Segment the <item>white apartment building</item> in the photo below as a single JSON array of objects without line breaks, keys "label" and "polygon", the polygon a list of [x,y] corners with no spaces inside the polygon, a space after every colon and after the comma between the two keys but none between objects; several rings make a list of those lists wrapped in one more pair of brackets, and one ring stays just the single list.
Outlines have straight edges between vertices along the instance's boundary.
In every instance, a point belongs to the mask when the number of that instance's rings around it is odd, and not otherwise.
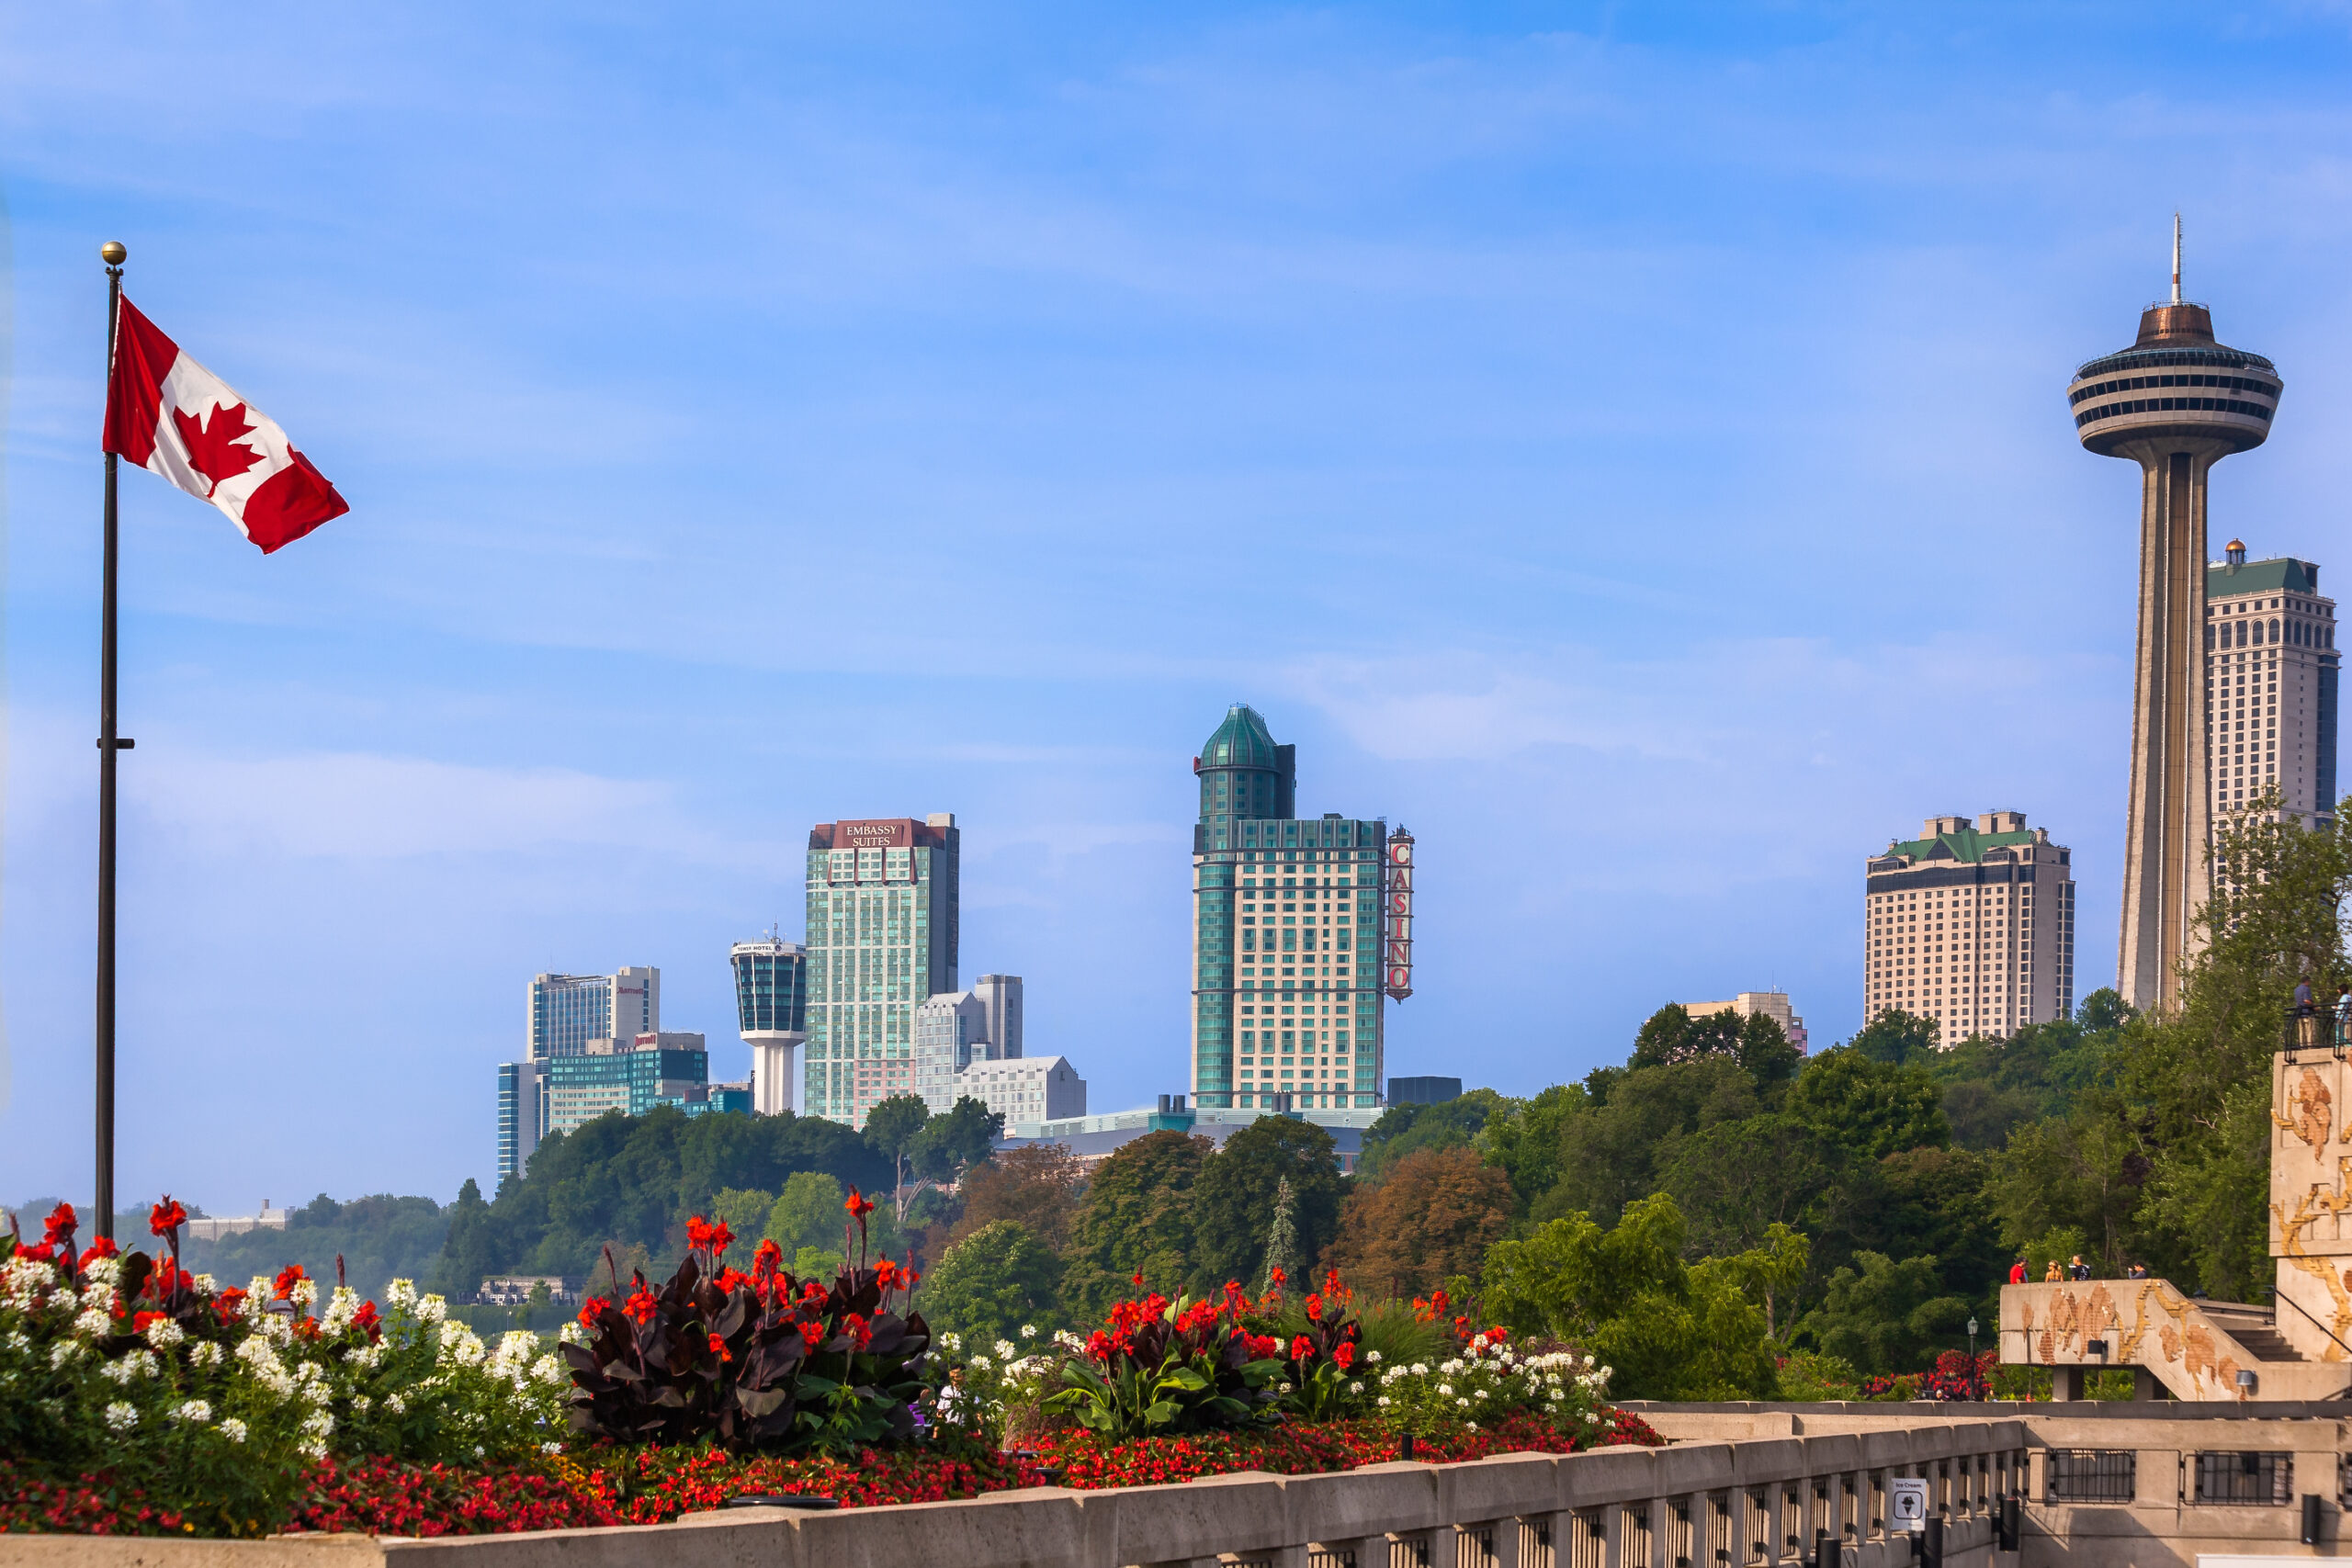
[{"label": "white apartment building", "polygon": [[1002,1113],[1008,1124],[1086,1116],[1087,1086],[1065,1057],[1056,1056],[976,1061],[955,1077],[950,1107],[956,1099],[969,1098],[981,1101],[990,1111]]},{"label": "white apartment building", "polygon": [[810,830],[807,856],[807,997],[803,1111],[861,1128],[872,1107],[891,1095],[916,1093],[913,1015],[932,996],[957,991],[959,835],[952,813],[935,813],[925,818],[860,819],[818,824]]},{"label": "white apartment building", "polygon": [[1928,818],[1919,840],[1893,842],[1866,864],[1865,1021],[1894,1009],[1932,1019],[1939,1025],[1939,1044],[1948,1048],[1972,1034],[2003,1037],[2020,1027],[2069,1016],[2074,994],[2075,898],[2070,850],[2050,842],[2046,829],[2028,829],[2024,813],[1996,810],[1970,820],[1957,815]]},{"label": "white apartment building", "polygon": [[1732,1000],[1682,1003],[1686,1012],[1693,1020],[1729,1011],[1743,1019],[1759,1014],[1774,1019],[1790,1043],[1802,1053],[1807,1052],[1809,1038],[1802,1018],[1794,1014],[1788,994],[1780,991],[1738,993]]},{"label": "white apartment building", "polygon": [[2242,541],[2231,540],[2222,563],[2209,566],[2206,578],[2207,778],[2216,824],[2274,784],[2281,793],[2285,816],[2306,826],[2333,823],[2336,807],[2336,737],[2340,655],[2334,646],[2334,601],[2317,594],[2318,566],[2289,557],[2249,562]]}]

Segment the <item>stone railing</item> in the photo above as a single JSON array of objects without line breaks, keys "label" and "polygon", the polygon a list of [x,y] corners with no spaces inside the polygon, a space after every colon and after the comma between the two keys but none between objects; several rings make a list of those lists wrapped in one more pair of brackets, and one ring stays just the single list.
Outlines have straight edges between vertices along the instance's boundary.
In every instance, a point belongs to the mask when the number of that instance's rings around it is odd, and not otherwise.
[{"label": "stone railing", "polygon": [[1679,1442],[1745,1442],[1773,1435],[1918,1431],[1928,1423],[1951,1421],[1973,1427],[1991,1418],[2023,1427],[2030,1443],[2021,1523],[2021,1568],[2190,1568],[2201,1554],[2338,1557],[2352,1547],[2343,1506],[2352,1499],[2352,1408],[2340,1401],[2212,1403],[2150,1399],[2020,1404],[1631,1404],[1665,1436]]},{"label": "stone railing", "polygon": [[435,1557],[468,1568],[1120,1568],[1124,1565],[1263,1564],[1274,1568],[1790,1568],[1828,1542],[1827,1568],[1890,1568],[1914,1561],[1913,1540],[1886,1529],[1890,1479],[1926,1476],[1947,1568],[1994,1568],[1995,1507],[2026,1483],[2028,1435],[2016,1421],[1931,1422],[1915,1429],[1611,1449],[1567,1456],[1512,1455],[1458,1464],[1385,1463],[1332,1474],[1286,1477],[1250,1472],[1179,1484],[1089,1491],[1041,1487],[957,1502],[831,1512],[752,1507],[694,1516],[673,1525],[413,1540],[349,1536],[248,1542],[0,1536],[0,1565],[52,1568],[375,1568]]},{"label": "stone railing", "polygon": [[2061,1281],[2005,1285],[2001,1292],[1999,1349],[2004,1364],[2050,1366],[2064,1380],[2079,1380],[2079,1370],[2140,1368],[2155,1377],[2177,1398],[2188,1401],[2309,1400],[2341,1396],[2352,1383],[2352,1365],[2336,1347],[2329,1359],[2304,1359],[2272,1328],[2268,1310],[2192,1299],[2164,1280]]}]

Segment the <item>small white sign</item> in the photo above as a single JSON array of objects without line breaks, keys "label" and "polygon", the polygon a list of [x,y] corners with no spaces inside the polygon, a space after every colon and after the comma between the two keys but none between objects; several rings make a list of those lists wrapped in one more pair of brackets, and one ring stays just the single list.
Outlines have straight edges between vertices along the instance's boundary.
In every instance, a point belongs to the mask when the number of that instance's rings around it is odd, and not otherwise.
[{"label": "small white sign", "polygon": [[1892,1478],[1889,1483],[1889,1529],[1916,1533],[1923,1531],[1927,1517],[1928,1483],[1925,1478]]}]

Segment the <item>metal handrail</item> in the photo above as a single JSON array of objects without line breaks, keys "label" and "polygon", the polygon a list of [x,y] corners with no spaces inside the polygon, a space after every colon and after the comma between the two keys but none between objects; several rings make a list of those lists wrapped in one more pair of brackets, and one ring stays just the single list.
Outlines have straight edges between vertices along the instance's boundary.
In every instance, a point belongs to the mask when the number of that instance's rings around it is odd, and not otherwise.
[{"label": "metal handrail", "polygon": [[2340,1348],[2345,1349],[2348,1355],[2352,1355],[2352,1345],[2348,1345],[2309,1312],[2283,1292],[2274,1291],[2274,1301],[2282,1302],[2292,1306],[2315,1326],[2319,1326],[2325,1335]]}]

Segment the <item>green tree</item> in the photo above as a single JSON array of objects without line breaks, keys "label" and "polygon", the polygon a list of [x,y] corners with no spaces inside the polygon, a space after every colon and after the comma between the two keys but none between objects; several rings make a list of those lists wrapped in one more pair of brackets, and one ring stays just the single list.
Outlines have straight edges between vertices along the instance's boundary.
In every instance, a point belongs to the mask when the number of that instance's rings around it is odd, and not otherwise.
[{"label": "green tree", "polygon": [[1047,1335],[1062,1324],[1057,1296],[1063,1268],[1061,1260],[1015,1221],[996,1221],[955,1243],[922,1281],[916,1304],[935,1332],[955,1332],[965,1337],[967,1350],[983,1350],[1001,1338],[1020,1344],[1018,1328],[1028,1325]]},{"label": "green tree", "polygon": [[792,1173],[815,1170],[870,1190],[889,1186],[888,1169],[857,1133],[823,1118],[721,1113],[690,1118],[675,1108],[661,1108],[637,1119],[613,1112],[543,1141],[522,1176],[503,1182],[470,1245],[478,1249],[456,1274],[476,1268],[490,1274],[544,1274],[580,1278],[594,1267],[605,1241],[643,1247],[656,1273],[681,1253],[685,1219],[707,1211],[714,1194],[729,1188],[779,1190]]},{"label": "green tree", "polygon": [[895,1184],[899,1161],[906,1156],[918,1133],[931,1118],[927,1103],[921,1096],[904,1092],[888,1095],[868,1111],[863,1134],[868,1143],[891,1167]]},{"label": "green tree", "polygon": [[1505,1171],[1512,1189],[1515,1213],[1523,1216],[1539,1198],[1558,1184],[1561,1172],[1562,1135],[1566,1123],[1591,1110],[1591,1100],[1582,1085],[1558,1085],[1544,1089],[1529,1100],[1506,1100],[1498,1113],[1487,1119],[1471,1142],[1486,1161]]},{"label": "green tree", "polygon": [[1477,1137],[1491,1116],[1500,1111],[1507,1102],[1492,1089],[1473,1089],[1454,1100],[1433,1104],[1391,1105],[1363,1135],[1355,1170],[1357,1185],[1377,1184],[1396,1162],[1418,1150],[1466,1146]]},{"label": "green tree", "polygon": [[726,1188],[714,1193],[705,1215],[715,1222],[723,1222],[740,1240],[729,1257],[740,1262],[740,1255],[748,1256],[762,1236],[778,1194],[755,1189]]},{"label": "green tree", "polygon": [[1703,1254],[1736,1252],[1761,1246],[1775,1228],[1805,1224],[1829,1189],[1845,1176],[1850,1163],[1843,1145],[1802,1117],[1778,1111],[1673,1135],[1659,1158],[1658,1189],[1673,1198],[1688,1226],[1690,1247]]},{"label": "green tree", "polygon": [[1899,1066],[1875,1061],[1852,1046],[1835,1048],[1813,1059],[1790,1090],[1789,1110],[1825,1136],[1833,1137],[1855,1153],[1873,1159],[1905,1149],[1949,1143],[1949,1128],[1941,1111],[1939,1086],[1922,1066]]},{"label": "green tree", "polygon": [[2118,1077],[2150,1168],[2142,1210],[2154,1252],[2172,1254],[2209,1292],[2227,1299],[2254,1300],[2272,1279],[2267,1235],[2271,1058],[2282,1041],[2284,1016],[2297,981],[2306,979],[2324,996],[2346,972],[2342,909],[2352,883],[2352,852],[2336,823],[2308,829],[2269,818],[2281,806],[2275,789],[2216,827],[2214,891],[2199,922],[2205,946],[2183,973],[2180,1006],[2171,1013],[2131,1019],[2120,1031]]},{"label": "green tree", "polygon": [[1297,1280],[1305,1277],[1299,1259],[1299,1245],[1295,1219],[1296,1201],[1287,1174],[1279,1178],[1272,1202],[1272,1220],[1262,1255],[1266,1272],[1261,1285],[1271,1286],[1278,1270],[1285,1280]]},{"label": "green tree", "polygon": [[962,1096],[948,1111],[925,1122],[908,1145],[908,1156],[913,1174],[936,1181],[957,1181],[967,1170],[987,1159],[998,1140],[1003,1136],[1004,1113],[989,1111],[981,1100]]},{"label": "green tree", "polygon": [[1099,1321],[1114,1303],[1134,1292],[1130,1277],[1141,1273],[1149,1287],[1172,1295],[1192,1280],[1198,1241],[1193,1211],[1194,1189],[1215,1149],[1209,1139],[1171,1131],[1148,1133],[1120,1146],[1095,1170],[1073,1228],[1062,1297],[1073,1321]]},{"label": "green tree", "polygon": [[1928,1060],[1935,1051],[1940,1027],[1935,1019],[1892,1008],[1875,1016],[1848,1044],[1871,1062],[1897,1066]]},{"label": "green tree", "polygon": [[1233,1133],[1200,1172],[1193,1205],[1196,1244],[1192,1284],[1202,1290],[1215,1289],[1229,1280],[1247,1283],[1265,1278],[1269,1226],[1278,1190],[1286,1182],[1291,1194],[1295,1255],[1285,1265],[1296,1278],[1311,1269],[1337,1234],[1343,1190],[1334,1137],[1322,1128],[1286,1117],[1267,1115]]},{"label": "green tree", "polygon": [[1894,1373],[1923,1370],[1939,1350],[1952,1347],[1971,1312],[1968,1301],[1945,1292],[1937,1258],[1918,1256],[1897,1262],[1878,1252],[1859,1253],[1855,1267],[1840,1268],[1830,1277],[1824,1303],[1804,1318],[1799,1330],[1822,1351],[1870,1372]]},{"label": "green tree", "polygon": [[1553,1334],[1581,1344],[1616,1371],[1610,1390],[1618,1396],[1672,1400],[1769,1398],[1775,1383],[1766,1313],[1747,1292],[1763,1280],[1785,1278],[1788,1249],[1802,1239],[1784,1232],[1760,1258],[1683,1260],[1684,1224],[1671,1199],[1659,1194],[1629,1203],[1615,1227],[1605,1229],[1581,1213],[1547,1222],[1523,1241],[1502,1242],[1489,1252],[1482,1278],[1484,1305],[1504,1323],[1522,1332]]},{"label": "green tree", "polygon": [[763,1238],[775,1242],[786,1258],[793,1258],[803,1248],[815,1247],[838,1253],[843,1244],[846,1192],[842,1184],[828,1174],[804,1171],[788,1178],[766,1218]]},{"label": "green tree", "polygon": [[1591,1109],[1562,1120],[1557,1184],[1531,1208],[1531,1217],[1539,1223],[1580,1211],[1611,1224],[1629,1202],[1658,1190],[1658,1165],[1681,1135],[1757,1116],[1766,1108],[1754,1080],[1731,1056],[1719,1054],[1639,1069],[1601,1069],[1585,1080]]}]

